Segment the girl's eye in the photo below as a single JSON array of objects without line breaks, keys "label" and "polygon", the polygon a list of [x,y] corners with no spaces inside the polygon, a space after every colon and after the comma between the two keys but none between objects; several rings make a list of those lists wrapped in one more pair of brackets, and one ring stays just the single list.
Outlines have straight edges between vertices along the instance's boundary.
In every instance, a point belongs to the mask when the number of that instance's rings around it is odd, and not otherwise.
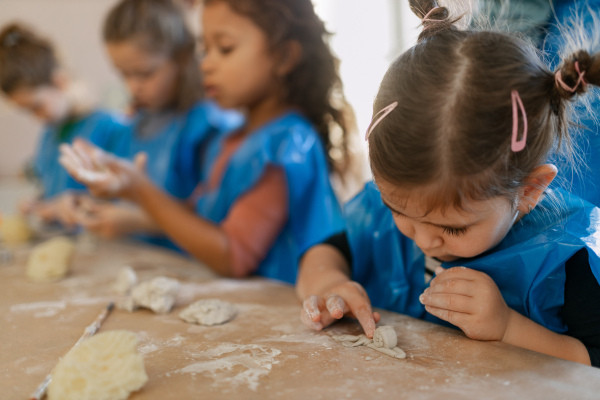
[{"label": "girl's eye", "polygon": [[460,236],[464,235],[467,231],[467,228],[443,228],[443,233],[448,234],[452,236]]},{"label": "girl's eye", "polygon": [[225,55],[229,54],[230,53],[234,50],[234,47],[232,46],[221,46],[219,49],[222,54]]}]

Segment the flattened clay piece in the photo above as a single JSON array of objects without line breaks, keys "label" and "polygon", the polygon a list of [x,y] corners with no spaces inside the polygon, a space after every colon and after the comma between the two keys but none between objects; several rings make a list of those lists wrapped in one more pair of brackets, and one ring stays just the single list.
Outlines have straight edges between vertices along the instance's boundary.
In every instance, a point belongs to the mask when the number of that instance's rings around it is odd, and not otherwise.
[{"label": "flattened clay piece", "polygon": [[357,341],[359,338],[359,336],[353,335],[338,335],[336,336],[332,336],[332,340],[333,339],[339,342],[351,341],[352,342]]},{"label": "flattened clay piece", "polygon": [[117,278],[113,286],[113,289],[117,294],[124,295],[128,294],[131,290],[137,283],[137,276],[133,269],[129,266],[121,267],[117,274]]},{"label": "flattened clay piece", "polygon": [[131,392],[138,390],[148,381],[142,356],[137,353],[137,339],[135,333],[119,330],[100,333],[84,340],[59,361],[52,373],[52,380],[48,389],[48,400],[124,400],[128,398]]},{"label": "flattened clay piece", "polygon": [[56,237],[36,246],[32,251],[27,263],[26,272],[27,277],[34,281],[41,282],[50,282],[58,280],[65,276],[69,269],[75,248],[74,242],[65,237]]},{"label": "flattened clay piece", "polygon": [[388,349],[394,349],[397,345],[397,335],[393,326],[380,326],[375,330],[373,338],[373,343],[376,347],[380,348],[382,347]]},{"label": "flattened clay piece", "polygon": [[233,319],[237,314],[237,310],[233,304],[216,299],[202,299],[191,304],[180,313],[179,317],[183,320],[189,323],[195,323],[200,325],[211,326],[226,323]]},{"label": "flattened clay piece", "polygon": [[140,307],[150,309],[156,313],[162,314],[170,312],[175,302],[177,293],[180,285],[178,281],[167,277],[157,277],[151,280],[143,282],[133,287],[129,298],[122,300],[117,303],[118,308],[127,310],[131,312]]},{"label": "flattened clay piece", "polygon": [[342,335],[332,336],[332,339],[336,340],[346,347],[351,347],[366,346],[389,356],[401,359],[406,358],[406,353],[401,348],[397,347],[397,336],[393,327],[394,326],[382,326],[376,329],[373,340],[369,339],[363,334],[357,336],[353,335]]}]

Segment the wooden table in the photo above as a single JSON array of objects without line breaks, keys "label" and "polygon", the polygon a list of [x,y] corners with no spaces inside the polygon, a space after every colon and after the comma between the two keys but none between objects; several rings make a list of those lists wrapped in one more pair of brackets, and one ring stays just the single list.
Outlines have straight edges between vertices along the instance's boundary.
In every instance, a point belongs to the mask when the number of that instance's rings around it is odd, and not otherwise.
[{"label": "wooden table", "polygon": [[[360,328],[355,321],[344,321],[320,333],[309,331],[299,320],[300,306],[292,287],[263,279],[235,280],[219,279],[196,263],[169,252],[130,243],[101,242],[91,251],[78,250],[69,277],[57,283],[43,284],[28,282],[24,276],[24,267],[29,250],[28,246],[16,251],[14,263],[0,266],[0,399],[25,399],[73,344],[106,304],[114,299],[111,288],[116,272],[122,265],[132,265],[142,280],[160,275],[177,278],[184,284],[181,293],[181,304],[169,315],[155,315],[148,311],[129,312],[114,310],[100,330],[126,329],[137,333],[149,380],[142,390],[132,395],[131,399],[326,399],[356,398],[463,399],[596,399],[600,398],[600,370],[494,342],[470,341],[460,332],[390,312],[382,312],[382,323],[394,325],[399,336],[399,344],[409,356],[404,360],[393,359],[367,348],[346,348],[330,339],[331,334],[359,334]],[[199,298],[220,298],[237,304],[239,315],[231,322],[220,326],[206,327],[187,324],[176,316],[183,304]]]}]

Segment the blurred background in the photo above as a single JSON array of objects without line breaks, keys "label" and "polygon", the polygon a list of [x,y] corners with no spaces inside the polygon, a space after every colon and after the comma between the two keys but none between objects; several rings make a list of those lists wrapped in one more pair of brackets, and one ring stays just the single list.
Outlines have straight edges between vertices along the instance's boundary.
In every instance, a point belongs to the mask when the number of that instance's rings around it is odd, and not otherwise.
[{"label": "blurred background", "polygon": [[[413,45],[419,32],[417,27],[420,22],[408,8],[408,1],[396,0],[312,0],[317,11],[333,35],[331,43],[334,51],[341,60],[341,75],[344,82],[346,95],[356,114],[360,136],[365,132],[371,119],[373,99],[385,71],[390,62],[405,49]],[[70,73],[85,84],[101,107],[117,110],[123,109],[127,102],[125,90],[106,56],[101,39],[101,28],[103,19],[115,0],[0,0],[0,25],[15,21],[26,23],[55,44]],[[6,182],[18,177],[27,161],[32,157],[42,126],[1,98],[0,103],[0,179]],[[190,23],[199,33],[199,7],[190,5],[191,1],[185,1]],[[0,195],[5,201],[10,192],[2,191]]]}]

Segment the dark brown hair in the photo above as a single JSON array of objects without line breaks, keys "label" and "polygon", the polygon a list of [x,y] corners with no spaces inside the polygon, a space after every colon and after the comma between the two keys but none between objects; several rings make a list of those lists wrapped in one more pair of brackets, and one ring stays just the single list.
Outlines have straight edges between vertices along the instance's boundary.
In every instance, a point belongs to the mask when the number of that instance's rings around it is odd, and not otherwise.
[{"label": "dark brown hair", "polygon": [[339,61],[332,53],[328,43],[329,34],[323,22],[316,14],[310,0],[204,0],[205,5],[225,1],[235,12],[250,18],[266,35],[274,52],[289,41],[298,41],[302,49],[302,58],[284,80],[285,93],[283,101],[292,106],[299,108],[315,127],[323,141],[327,152],[328,160],[336,172],[342,176],[349,164],[349,133],[354,127],[354,115],[343,94],[342,84],[338,71]]},{"label": "dark brown hair", "polygon": [[23,25],[17,23],[13,23],[0,30],[0,89],[7,94],[23,87],[33,88],[39,86],[52,84],[53,73],[58,69],[59,65],[53,46],[49,41],[39,36]]},{"label": "dark brown hair", "polygon": [[[569,100],[586,90],[586,84],[580,84],[574,94],[557,83],[556,74],[542,63],[535,49],[525,41],[508,33],[485,31],[460,31],[455,28],[447,10],[431,0],[410,0],[411,9],[421,18],[429,13],[417,44],[395,60],[385,75],[374,103],[374,114],[394,101],[399,105],[375,127],[369,139],[370,162],[374,176],[409,190],[416,187],[436,187],[423,198],[430,208],[451,206],[460,207],[464,199],[482,200],[501,195],[513,200],[526,179],[536,167],[545,163],[554,151],[572,152],[572,142],[569,136]],[[559,67],[564,83],[574,88],[579,75],[574,66],[577,61],[587,83],[597,86],[600,82],[600,57],[579,50]],[[525,149],[516,153],[510,149],[513,119],[511,93],[514,89],[518,92],[526,110],[528,129]],[[523,132],[523,118],[519,114],[519,132]]]},{"label": "dark brown hair", "polygon": [[174,105],[177,110],[183,111],[191,107],[194,103],[203,98],[203,91],[200,71],[195,48],[196,40],[187,25],[181,9],[171,0],[121,0],[110,12],[105,20],[103,35],[104,41],[108,43],[118,43],[132,40],[143,49],[154,54],[165,54],[180,65],[180,69],[176,91],[177,94]]}]

